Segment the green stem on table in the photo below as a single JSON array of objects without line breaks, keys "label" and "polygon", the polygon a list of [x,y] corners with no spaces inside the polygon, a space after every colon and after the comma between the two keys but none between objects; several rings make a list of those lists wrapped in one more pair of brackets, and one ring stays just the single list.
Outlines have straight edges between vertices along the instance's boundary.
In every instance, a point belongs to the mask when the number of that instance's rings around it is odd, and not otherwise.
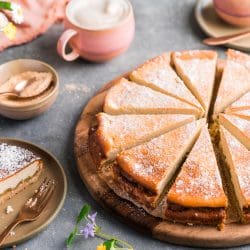
[{"label": "green stem on table", "polygon": [[0,9],[4,9],[12,11],[10,10],[12,10],[11,5],[11,3],[10,2],[0,1]]},{"label": "green stem on table", "polygon": [[102,231],[101,233],[101,228],[97,227],[95,233],[95,235],[103,239],[108,240],[114,239],[115,240],[119,243],[117,244],[122,243],[119,245],[123,244],[122,245],[126,246],[131,250],[133,250],[133,247],[128,243],[120,239],[104,233]]}]

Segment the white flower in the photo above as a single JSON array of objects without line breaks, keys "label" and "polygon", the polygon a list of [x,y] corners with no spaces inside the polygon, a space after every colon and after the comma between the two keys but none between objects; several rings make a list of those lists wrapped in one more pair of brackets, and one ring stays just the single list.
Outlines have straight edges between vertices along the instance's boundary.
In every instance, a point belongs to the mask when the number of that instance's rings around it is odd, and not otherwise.
[{"label": "white flower", "polygon": [[0,31],[4,31],[2,30],[7,26],[9,22],[7,18],[4,14],[0,12]]},{"label": "white flower", "polygon": [[21,24],[23,21],[24,20],[23,13],[22,9],[20,5],[15,3],[11,3],[12,15],[12,17],[13,21],[17,24]]}]

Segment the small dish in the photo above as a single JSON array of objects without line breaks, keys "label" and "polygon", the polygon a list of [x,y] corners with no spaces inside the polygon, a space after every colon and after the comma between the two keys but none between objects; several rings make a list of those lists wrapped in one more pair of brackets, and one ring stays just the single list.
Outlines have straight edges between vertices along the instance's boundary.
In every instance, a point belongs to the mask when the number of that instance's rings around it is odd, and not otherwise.
[{"label": "small dish", "polygon": [[[3,248],[8,246],[12,246],[22,242],[32,237],[41,231],[53,221],[63,206],[66,195],[67,189],[67,184],[66,177],[64,171],[62,167],[55,157],[44,149],[43,149],[38,146],[25,141],[8,138],[0,138],[0,143],[6,143],[22,147],[27,149],[33,152],[37,155],[40,156],[44,163],[45,168],[39,177],[38,181],[32,184],[9,200],[0,205],[0,233],[12,222],[23,205],[27,199],[31,197],[36,189],[40,186],[45,177],[55,180],[56,184],[55,192],[53,196],[54,197],[48,204],[44,211],[36,221],[19,225],[14,231],[14,235],[8,237],[4,243]],[[6,208],[9,204],[14,210],[12,213],[6,214]]]},{"label": "small dish", "polygon": [[13,119],[20,120],[28,119],[36,116],[48,110],[55,101],[59,91],[59,78],[57,73],[54,68],[47,64],[43,62],[37,60],[27,59],[17,59],[0,65],[0,73],[1,77],[0,81],[0,85],[6,81],[12,76],[26,71],[51,72],[53,77],[52,83],[48,89],[35,98],[31,98],[26,100],[21,100],[5,97],[0,97],[0,115]]},{"label": "small dish", "polygon": [[[198,23],[202,30],[210,37],[218,37],[235,34],[246,31],[250,28],[244,28],[231,25],[227,23],[220,19],[215,10],[213,4],[213,0],[199,0],[196,5],[195,12],[195,16]],[[227,44],[225,44],[225,46],[249,52],[250,50],[250,37],[247,37]]]}]

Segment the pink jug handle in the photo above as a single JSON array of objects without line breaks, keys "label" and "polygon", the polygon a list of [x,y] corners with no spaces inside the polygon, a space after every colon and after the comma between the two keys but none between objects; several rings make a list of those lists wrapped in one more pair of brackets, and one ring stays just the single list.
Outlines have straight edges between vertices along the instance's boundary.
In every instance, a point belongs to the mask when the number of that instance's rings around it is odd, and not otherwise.
[{"label": "pink jug handle", "polygon": [[77,59],[80,55],[73,49],[70,53],[66,54],[66,52],[65,52],[67,44],[69,41],[73,36],[77,35],[77,31],[76,31],[72,29],[68,29],[63,32],[63,33],[60,37],[57,43],[57,51],[60,56],[65,60],[68,61],[72,61]]}]

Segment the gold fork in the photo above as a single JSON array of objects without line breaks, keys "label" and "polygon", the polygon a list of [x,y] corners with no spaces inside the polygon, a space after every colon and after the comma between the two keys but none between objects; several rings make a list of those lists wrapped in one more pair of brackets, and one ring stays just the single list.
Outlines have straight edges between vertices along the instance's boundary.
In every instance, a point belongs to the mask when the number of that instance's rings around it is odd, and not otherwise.
[{"label": "gold fork", "polygon": [[30,198],[29,198],[19,212],[16,218],[4,231],[0,236],[0,247],[4,241],[13,229],[18,225],[24,222],[28,222],[35,221],[39,216],[47,205],[53,194],[55,189],[55,181],[53,180],[47,180],[47,178],[45,178],[43,182],[38,189],[38,191]]}]

